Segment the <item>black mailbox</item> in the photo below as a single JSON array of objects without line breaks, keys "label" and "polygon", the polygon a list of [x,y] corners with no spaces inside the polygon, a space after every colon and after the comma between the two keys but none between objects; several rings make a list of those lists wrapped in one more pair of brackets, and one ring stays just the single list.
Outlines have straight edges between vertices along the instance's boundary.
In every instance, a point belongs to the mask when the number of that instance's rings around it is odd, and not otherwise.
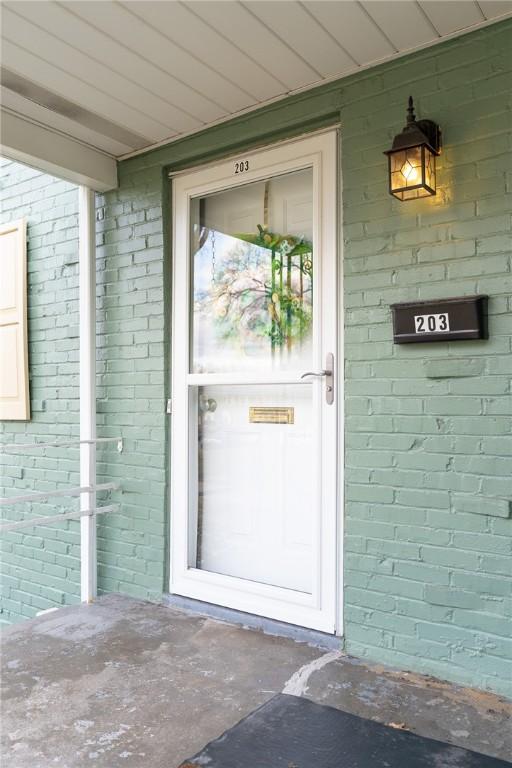
[{"label": "black mailbox", "polygon": [[416,301],[392,304],[394,342],[399,343],[449,341],[471,339],[484,339],[488,337],[487,324],[487,303],[488,297],[484,295],[478,295],[423,301]]}]

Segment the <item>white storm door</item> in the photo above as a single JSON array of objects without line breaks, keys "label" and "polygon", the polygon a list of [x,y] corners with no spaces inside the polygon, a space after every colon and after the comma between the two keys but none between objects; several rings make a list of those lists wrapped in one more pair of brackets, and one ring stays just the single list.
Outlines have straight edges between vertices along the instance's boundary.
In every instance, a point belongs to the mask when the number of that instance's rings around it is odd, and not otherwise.
[{"label": "white storm door", "polygon": [[336,132],[329,132],[245,155],[176,177],[173,181],[174,237],[171,474],[171,592],[177,594],[334,634],[341,595],[337,565],[337,406],[341,376],[337,376],[336,173]]}]

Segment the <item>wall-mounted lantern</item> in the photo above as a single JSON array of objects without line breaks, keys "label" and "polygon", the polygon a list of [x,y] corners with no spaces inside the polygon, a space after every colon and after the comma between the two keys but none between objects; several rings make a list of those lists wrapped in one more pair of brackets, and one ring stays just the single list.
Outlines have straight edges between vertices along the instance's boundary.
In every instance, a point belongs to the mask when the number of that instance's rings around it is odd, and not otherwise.
[{"label": "wall-mounted lantern", "polygon": [[422,120],[416,121],[412,97],[408,98],[407,123],[401,133],[396,135],[393,141],[392,148],[384,153],[388,156],[389,170],[389,190],[392,195],[403,201],[428,196],[436,195],[436,156],[440,155],[441,139],[441,132],[439,126],[431,120]]}]

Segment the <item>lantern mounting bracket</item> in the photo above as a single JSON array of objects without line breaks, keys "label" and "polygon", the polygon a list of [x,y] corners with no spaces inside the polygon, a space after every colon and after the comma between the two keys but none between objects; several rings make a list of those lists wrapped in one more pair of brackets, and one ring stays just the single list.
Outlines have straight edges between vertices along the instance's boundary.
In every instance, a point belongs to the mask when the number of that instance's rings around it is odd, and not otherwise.
[{"label": "lantern mounting bracket", "polygon": [[411,95],[408,101],[407,118],[407,122],[402,132],[396,135],[393,141],[392,149],[384,154],[405,149],[423,144],[427,144],[436,155],[440,155],[441,143],[441,131],[438,125],[434,121],[426,119],[416,120],[414,109],[413,99]]},{"label": "lantern mounting bracket", "polygon": [[441,149],[441,131],[438,125],[433,121],[427,119],[423,119],[416,122],[416,124],[420,131],[427,137],[429,145],[436,154],[439,154]]}]

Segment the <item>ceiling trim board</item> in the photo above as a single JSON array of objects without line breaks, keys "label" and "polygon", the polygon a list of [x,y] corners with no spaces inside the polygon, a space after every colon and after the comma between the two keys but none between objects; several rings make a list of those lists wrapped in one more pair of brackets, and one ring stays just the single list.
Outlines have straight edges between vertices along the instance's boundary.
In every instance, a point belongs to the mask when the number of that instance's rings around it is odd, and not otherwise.
[{"label": "ceiling trim board", "polygon": [[115,158],[130,151],[134,151],[132,146],[125,145],[96,132],[64,116],[50,110],[7,89],[0,84],[0,103],[5,110],[37,124],[55,131],[60,134],[73,139]]},{"label": "ceiling trim board", "polygon": [[144,148],[151,139],[129,130],[81,106],[70,101],[58,94],[47,89],[7,68],[0,66],[0,80],[3,87],[57,114],[77,122],[90,129],[109,138],[131,147],[135,150]]},{"label": "ceiling trim board", "polygon": [[115,159],[72,138],[62,135],[56,131],[2,109],[0,113],[2,143],[0,145],[0,154],[7,158],[30,166],[78,185],[84,185],[98,192],[110,190],[117,187],[117,164]]},{"label": "ceiling trim board", "polygon": [[[31,57],[35,57],[50,67],[59,69],[90,88],[94,88],[109,98],[146,117],[150,114],[153,124],[161,126],[154,138],[161,136],[163,131],[187,129],[204,121],[178,107],[153,90],[122,71],[98,58],[96,48],[87,50],[82,41],[87,40],[88,34],[99,34],[98,30],[80,19],[76,19],[85,29],[80,36],[68,34],[68,39],[43,25],[40,18],[22,15],[23,2],[17,4],[16,9],[4,8],[2,32],[5,43],[21,50]],[[45,2],[27,6],[51,20],[51,10],[56,4]],[[11,66],[29,76],[23,64],[19,61],[18,66]],[[75,21],[75,15],[65,9],[66,15]],[[218,108],[216,112],[209,112],[210,116],[221,114],[222,110]],[[8,61],[13,54],[8,52],[3,57]],[[166,78],[176,82],[169,74]],[[108,36],[102,35],[108,41]]]},{"label": "ceiling trim board", "polygon": [[364,65],[355,66],[341,74],[331,76],[299,88],[294,89],[270,99],[262,101],[255,105],[223,117],[192,130],[176,134],[171,137],[160,140],[143,149],[127,153],[118,157],[118,161],[126,160],[174,143],[228,122],[235,119],[243,117],[261,109],[278,103],[289,97],[307,93],[309,91],[341,81],[360,72],[364,72],[386,63],[397,60],[415,53],[425,51],[440,44],[462,37],[468,34],[512,18],[512,11],[502,16],[486,20],[469,28],[461,29],[407,50],[402,51]]},{"label": "ceiling trim board", "polygon": [[94,113],[109,116],[115,109],[118,122],[128,126],[131,131],[151,137],[153,141],[158,141],[162,135],[168,135],[176,130],[174,126],[161,122],[146,111],[123,101],[99,86],[70,73],[61,63],[56,64],[34,54],[31,50],[22,47],[4,38],[2,44],[3,61],[9,61],[9,69],[45,87],[47,82],[52,82],[52,90],[68,100],[79,100],[83,107]]}]

